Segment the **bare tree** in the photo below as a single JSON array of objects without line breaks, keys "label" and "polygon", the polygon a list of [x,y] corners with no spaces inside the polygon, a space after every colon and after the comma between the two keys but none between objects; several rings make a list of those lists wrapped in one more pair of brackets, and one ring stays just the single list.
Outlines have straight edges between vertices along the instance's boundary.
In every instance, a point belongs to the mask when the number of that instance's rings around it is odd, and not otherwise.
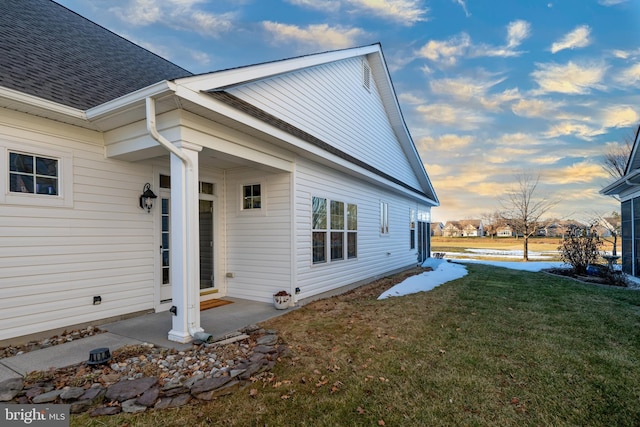
[{"label": "bare tree", "polygon": [[624,137],[623,144],[611,147],[604,155],[602,166],[608,174],[609,173],[614,178],[618,179],[624,176],[626,168],[633,146],[634,141],[636,140],[640,131],[640,124],[635,133],[632,133]]},{"label": "bare tree", "polygon": [[618,238],[621,234],[621,216],[619,212],[613,211],[610,215],[606,216],[601,214],[596,213],[594,214],[595,218],[591,221],[596,227],[600,227],[607,232],[612,240],[607,239],[603,234],[602,238],[603,242],[612,243],[612,255],[617,257],[617,246]]},{"label": "bare tree", "polygon": [[483,228],[486,234],[492,238],[496,237],[497,229],[500,225],[501,221],[501,216],[499,211],[489,211],[491,212],[486,212],[481,215],[481,217],[483,224]]},{"label": "bare tree", "polygon": [[516,183],[505,195],[500,201],[503,208],[502,216],[511,226],[517,235],[522,235],[524,240],[523,247],[523,260],[528,262],[528,248],[529,238],[534,235],[543,223],[542,218],[558,202],[549,200],[544,197],[539,197],[536,193],[540,178],[539,174],[535,178],[524,172],[515,176]]}]

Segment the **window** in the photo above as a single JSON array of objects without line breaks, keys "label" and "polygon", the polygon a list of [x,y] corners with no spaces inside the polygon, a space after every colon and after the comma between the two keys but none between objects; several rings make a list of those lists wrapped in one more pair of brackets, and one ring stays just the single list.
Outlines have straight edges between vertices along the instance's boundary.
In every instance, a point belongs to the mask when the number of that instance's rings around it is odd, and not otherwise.
[{"label": "window", "polygon": [[412,209],[410,211],[410,249],[415,249],[415,239],[416,219],[416,211]]},{"label": "window", "polygon": [[351,204],[347,204],[347,258],[352,259],[357,257],[357,205]]},{"label": "window", "polygon": [[389,233],[389,219],[388,204],[384,202],[380,202],[380,233],[384,235],[390,234]]},{"label": "window", "polygon": [[242,210],[257,209],[261,209],[261,184],[253,184],[251,185],[243,185],[242,190]]},{"label": "window", "polygon": [[344,202],[331,201],[331,217],[330,221],[331,225],[331,260],[337,260],[344,259],[344,218],[345,220]]},{"label": "window", "polygon": [[313,197],[312,206],[312,242],[313,264],[326,262],[327,230],[327,200],[323,198]]},{"label": "window", "polygon": [[50,196],[59,196],[59,174],[58,159],[38,156],[36,155],[9,151],[9,191],[13,193],[26,193]]},{"label": "window", "polygon": [[353,204],[346,204],[342,201],[328,200],[324,198],[312,197],[312,255],[314,264],[325,263],[328,259],[335,261],[347,259],[353,259],[357,257],[357,206]]}]

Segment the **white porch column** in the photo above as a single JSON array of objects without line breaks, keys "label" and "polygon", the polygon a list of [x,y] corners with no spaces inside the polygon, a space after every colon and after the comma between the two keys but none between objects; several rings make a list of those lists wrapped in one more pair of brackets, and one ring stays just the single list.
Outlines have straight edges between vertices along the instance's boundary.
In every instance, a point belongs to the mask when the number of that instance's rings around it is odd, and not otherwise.
[{"label": "white porch column", "polygon": [[177,308],[177,315],[172,316],[172,328],[167,335],[169,340],[183,343],[190,342],[193,338],[193,334],[204,331],[200,326],[199,287],[199,219],[198,154],[202,147],[184,142],[175,144],[184,154],[186,162],[174,154],[170,153],[171,189],[170,215],[171,237],[170,264],[171,268],[170,279],[171,280],[173,305]]}]

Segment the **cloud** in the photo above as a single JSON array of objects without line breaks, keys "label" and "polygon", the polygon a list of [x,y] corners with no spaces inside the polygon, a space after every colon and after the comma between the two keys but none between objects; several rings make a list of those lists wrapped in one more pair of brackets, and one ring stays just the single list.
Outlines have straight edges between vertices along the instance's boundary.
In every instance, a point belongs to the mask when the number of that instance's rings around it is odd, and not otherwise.
[{"label": "cloud", "polygon": [[537,69],[530,74],[540,87],[538,91],[542,93],[553,92],[572,94],[588,94],[592,88],[603,89],[603,85],[600,84],[608,68],[604,65],[598,64],[586,65],[582,66],[570,61],[565,65],[561,65],[552,63],[548,64],[536,64]]},{"label": "cloud", "polygon": [[544,137],[549,138],[554,138],[567,135],[572,135],[578,138],[589,141],[594,137],[606,133],[602,128],[594,128],[582,123],[578,123],[566,121],[551,126],[547,131],[543,133]]},{"label": "cloud", "polygon": [[470,37],[466,33],[462,33],[443,41],[435,40],[431,40],[420,49],[417,53],[418,56],[426,58],[434,62],[439,62],[446,65],[455,65],[457,61],[457,58],[463,56],[471,45]]},{"label": "cloud", "polygon": [[411,26],[419,22],[427,21],[426,15],[430,9],[421,5],[423,1],[415,0],[347,0],[347,3],[358,10],[369,12],[379,17],[392,20],[407,26]]},{"label": "cloud", "polygon": [[507,31],[506,44],[503,46],[492,46],[484,44],[476,45],[472,44],[470,37],[464,32],[444,40],[431,40],[424,45],[415,55],[422,57],[446,66],[452,66],[456,64],[458,59],[465,55],[472,57],[508,57],[517,56],[523,53],[515,50],[520,45],[524,39],[528,38],[531,32],[529,23],[523,20],[519,20],[511,22],[507,26]]},{"label": "cloud", "polygon": [[286,43],[297,43],[302,45],[327,49],[340,49],[350,47],[356,44],[358,39],[366,35],[364,31],[358,28],[350,28],[338,26],[331,27],[327,24],[310,25],[304,28],[293,25],[264,21],[262,24],[265,30],[272,34],[275,41]]},{"label": "cloud", "polygon": [[524,40],[530,36],[531,30],[531,26],[527,21],[521,20],[511,22],[507,26],[507,32],[506,45],[502,46],[492,46],[483,44],[476,46],[472,49],[471,55],[477,57],[509,57],[518,56],[523,52],[515,50]]},{"label": "cloud", "polygon": [[591,42],[589,38],[590,33],[590,29],[587,25],[583,25],[577,27],[572,31],[565,35],[562,39],[557,42],[553,43],[551,47],[551,52],[555,54],[560,51],[565,49],[569,49],[580,48],[588,46]]},{"label": "cloud", "polygon": [[512,112],[517,115],[522,117],[533,118],[537,117],[546,118],[553,118],[557,113],[562,104],[558,102],[539,99],[520,99],[519,101],[512,105]]},{"label": "cloud", "polygon": [[472,109],[463,107],[458,107],[447,104],[442,104],[432,103],[434,104],[422,105],[416,109],[423,117],[424,122],[450,126],[454,126],[460,130],[472,130],[476,129],[482,124],[490,122],[489,118]]},{"label": "cloud", "polygon": [[603,121],[602,125],[607,128],[613,128],[611,127],[620,128],[634,126],[640,121],[640,116],[631,106],[615,106],[604,109],[602,116]]},{"label": "cloud", "polygon": [[337,1],[326,0],[322,1],[312,0],[286,0],[286,2],[295,6],[327,12],[335,12],[339,10],[341,6],[341,2],[336,0]]},{"label": "cloud", "polygon": [[514,48],[520,45],[522,41],[529,37],[531,31],[531,27],[529,23],[523,20],[518,20],[512,22],[508,24],[507,31],[508,32],[507,39],[507,48]]},{"label": "cloud", "polygon": [[466,17],[470,17],[471,15],[468,11],[465,0],[451,0],[455,3],[456,3],[461,6],[464,12]]},{"label": "cloud", "polygon": [[418,142],[419,149],[429,152],[438,151],[454,151],[466,148],[472,144],[475,140],[474,136],[468,135],[445,134],[438,137],[432,137],[428,136],[421,138]]},{"label": "cloud", "polygon": [[624,86],[640,86],[640,63],[636,63],[620,72],[615,78],[615,81]]},{"label": "cloud", "polygon": [[588,183],[600,178],[608,178],[607,174],[603,169],[601,165],[592,163],[587,161],[583,161],[566,167],[549,170],[545,173],[546,181],[556,184],[577,184]]},{"label": "cloud", "polygon": [[131,0],[127,6],[112,7],[108,9],[123,21],[135,26],[144,26],[159,23],[180,31],[194,31],[202,35],[216,38],[230,31],[235,27],[234,22],[235,14],[230,12],[223,14],[213,14],[194,8],[202,0],[174,0],[159,2],[152,0]]},{"label": "cloud", "polygon": [[468,104],[472,103],[493,111],[498,110],[505,103],[521,97],[517,89],[508,89],[500,93],[494,94],[488,94],[491,88],[505,80],[504,78],[493,78],[482,75],[476,78],[465,77],[431,80],[429,84],[431,92],[436,95],[443,95],[448,96],[458,101],[462,101]]},{"label": "cloud", "polygon": [[598,2],[600,5],[607,6],[613,6],[615,5],[624,3],[628,1],[629,0],[598,0]]}]

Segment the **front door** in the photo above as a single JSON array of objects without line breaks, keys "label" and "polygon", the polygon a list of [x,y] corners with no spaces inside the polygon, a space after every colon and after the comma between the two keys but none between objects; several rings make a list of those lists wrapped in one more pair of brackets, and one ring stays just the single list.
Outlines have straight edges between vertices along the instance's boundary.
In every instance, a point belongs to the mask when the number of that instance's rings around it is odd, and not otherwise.
[{"label": "front door", "polygon": [[[214,203],[212,194],[204,192],[200,194],[199,207],[199,241],[200,263],[200,292],[204,299],[211,298],[215,292],[214,269]],[[170,279],[170,240],[171,236],[170,223],[170,195],[169,180],[167,176],[161,175],[161,187],[159,196],[160,214],[160,245],[159,249],[160,255],[160,304],[169,304],[172,300],[172,291]],[[210,184],[205,189],[210,187],[214,187]]]},{"label": "front door", "polygon": [[199,199],[199,237],[200,259],[200,286],[201,294],[209,294],[215,285],[214,280],[214,246],[213,241],[214,237],[213,232],[214,228],[213,207],[213,201],[209,200]]}]

